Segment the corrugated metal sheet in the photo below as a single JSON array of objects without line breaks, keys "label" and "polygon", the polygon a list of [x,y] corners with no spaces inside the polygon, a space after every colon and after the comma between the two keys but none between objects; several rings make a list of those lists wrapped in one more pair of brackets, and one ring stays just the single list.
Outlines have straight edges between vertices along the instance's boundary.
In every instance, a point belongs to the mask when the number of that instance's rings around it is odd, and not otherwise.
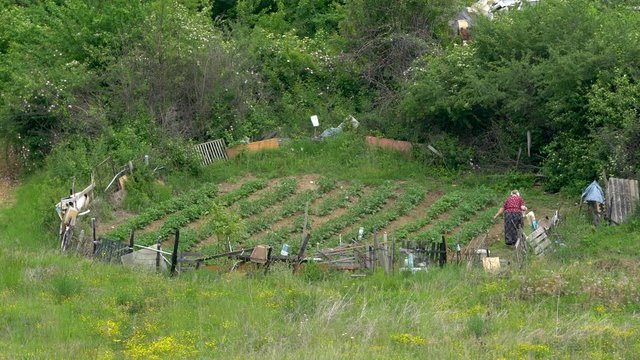
[{"label": "corrugated metal sheet", "polygon": [[607,182],[606,193],[606,201],[607,211],[610,221],[615,224],[620,224],[626,220],[637,209],[640,198],[637,180],[629,179],[609,178]]},{"label": "corrugated metal sheet", "polygon": [[195,146],[196,150],[200,156],[202,165],[206,166],[210,164],[216,160],[228,160],[226,149],[226,145],[223,139],[217,139],[211,141],[196,145]]}]

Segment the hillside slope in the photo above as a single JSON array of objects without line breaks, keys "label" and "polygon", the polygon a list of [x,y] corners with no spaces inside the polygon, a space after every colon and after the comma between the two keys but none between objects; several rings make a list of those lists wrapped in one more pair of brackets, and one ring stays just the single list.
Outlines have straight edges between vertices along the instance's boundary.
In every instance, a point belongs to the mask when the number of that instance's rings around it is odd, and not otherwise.
[{"label": "hillside slope", "polygon": [[[396,358],[481,359],[634,358],[640,350],[640,302],[639,219],[633,219],[621,227],[604,226],[596,232],[566,197],[545,194],[532,185],[522,187],[509,177],[503,180],[519,187],[532,208],[542,213],[560,206],[565,218],[558,230],[554,252],[543,258],[530,257],[521,267],[511,266],[499,274],[487,274],[480,268],[453,264],[415,274],[376,272],[363,277],[341,272],[327,272],[310,263],[296,276],[285,265],[275,264],[266,275],[261,271],[236,272],[192,271],[173,277],[94,261],[57,251],[51,229],[32,219],[51,206],[36,200],[46,186],[46,177],[28,178],[19,190],[15,207],[0,210],[0,264],[4,265],[0,275],[0,359],[24,358],[179,359],[219,358],[274,359],[385,359]],[[479,176],[426,177],[423,166],[395,154],[365,150],[348,155],[358,159],[350,168],[335,153],[319,157],[325,145],[316,145],[318,152],[290,154],[296,143],[279,151],[252,156],[214,166],[191,183],[180,176],[176,182],[187,184],[174,198],[188,198],[191,190],[211,194],[164,214],[148,233],[161,231],[170,218],[184,226],[185,237],[207,235],[207,211],[219,211],[211,201],[224,205],[224,215],[235,214],[263,243],[269,236],[269,226],[264,228],[259,219],[268,219],[268,225],[293,227],[308,201],[312,215],[311,228],[329,246],[364,223],[395,227],[395,232],[426,236],[446,230],[452,239],[475,220],[468,205],[477,204],[479,216],[493,215],[505,192],[492,176],[489,181]],[[498,240],[490,247],[507,257],[509,250]],[[140,230],[159,219],[136,220]],[[495,236],[501,224],[488,224],[489,233]],[[297,245],[298,229],[286,240]],[[127,232],[114,225],[113,234]],[[146,209],[121,224],[145,214]],[[251,238],[238,236],[238,244]],[[274,246],[284,240],[276,237]]]}]

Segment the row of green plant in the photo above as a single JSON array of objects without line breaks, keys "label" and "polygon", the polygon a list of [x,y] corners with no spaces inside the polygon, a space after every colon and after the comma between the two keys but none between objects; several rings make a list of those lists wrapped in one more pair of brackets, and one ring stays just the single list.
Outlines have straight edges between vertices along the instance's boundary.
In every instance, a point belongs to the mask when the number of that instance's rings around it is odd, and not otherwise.
[{"label": "row of green plant", "polygon": [[334,189],[336,185],[335,181],[328,181],[322,185],[319,184],[318,189],[306,191],[284,202],[280,209],[270,211],[262,214],[258,217],[247,222],[247,230],[245,238],[268,228],[276,222],[304,209],[307,204],[319,198],[324,194]]},{"label": "row of green plant", "polygon": [[[181,249],[191,250],[202,241],[215,235],[219,241],[224,237],[236,237],[245,239],[250,235],[268,227],[271,223],[289,215],[301,209],[310,200],[320,195],[320,191],[328,191],[335,182],[328,180],[319,180],[318,190],[301,193],[289,200],[284,202],[280,210],[274,210],[260,215],[245,225],[242,220],[271,206],[294,193],[298,187],[295,179],[291,178],[283,180],[275,190],[265,194],[259,199],[252,203],[258,204],[251,206],[249,200],[241,202],[240,211],[236,213],[227,206],[221,208],[215,207],[205,223],[196,229],[186,229],[181,236]],[[243,206],[251,211],[242,212]]]},{"label": "row of green plant", "polygon": [[364,235],[370,234],[375,230],[380,230],[399,217],[404,215],[413,209],[425,198],[426,190],[422,187],[414,185],[410,185],[404,189],[403,193],[399,195],[394,205],[393,206],[364,219],[360,225],[364,230]]},{"label": "row of green plant", "polygon": [[[321,225],[317,229],[313,230],[313,222],[311,217],[307,218],[307,228],[311,233],[312,243],[316,243],[327,239],[331,236],[336,234],[338,231],[347,227],[368,214],[373,214],[381,209],[389,198],[396,196],[393,190],[396,186],[386,183],[364,197],[344,214],[342,216],[332,219]],[[294,218],[291,224],[280,228],[266,234],[259,240],[261,244],[267,244],[273,246],[278,246],[285,243],[290,244],[290,252],[297,252],[302,240],[301,235],[305,221],[304,214]],[[346,194],[347,190],[353,194],[362,192],[363,186],[359,183],[355,183],[344,189]],[[250,241],[246,245],[255,245],[257,238]]]},{"label": "row of green plant", "polygon": [[283,203],[281,208],[277,209],[272,209],[263,213],[256,217],[248,220],[246,223],[247,231],[243,236],[244,239],[263,230],[268,228],[276,222],[304,208],[307,203],[312,201],[320,196],[320,192],[316,190],[308,190],[299,194]]},{"label": "row of green plant", "polygon": [[[362,197],[364,190],[364,185],[358,181],[354,181],[344,189],[343,187],[339,193],[322,199],[320,203],[314,208],[309,209],[309,215],[327,216],[337,209],[347,208],[353,199]],[[305,216],[301,215],[294,218],[291,224],[289,225],[268,233],[260,239],[260,242],[266,244],[279,244],[291,237],[292,234],[299,234],[303,231],[305,223]],[[307,229],[313,228],[313,217],[307,217],[306,221]]]},{"label": "row of green plant", "polygon": [[480,235],[485,232],[490,228],[493,223],[493,215],[496,210],[492,208],[489,208],[477,215],[476,219],[470,222],[465,224],[455,236],[454,239],[457,244],[467,244],[474,238]]},{"label": "row of green plant", "polygon": [[127,238],[132,230],[137,230],[142,228],[154,221],[158,220],[167,215],[181,210],[190,204],[196,203],[206,199],[214,198],[218,192],[218,185],[209,183],[196,190],[191,191],[179,197],[175,197],[148,208],[137,216],[129,219],[112,231],[105,235],[106,238],[123,240]]},{"label": "row of green plant", "polygon": [[367,215],[376,213],[381,210],[389,199],[397,196],[394,191],[396,186],[388,182],[376,188],[369,194],[361,198],[359,202],[352,207],[348,209],[346,213],[341,216],[332,219],[320,225],[312,231],[314,240],[320,242],[328,240],[332,236],[336,234],[341,230]]},{"label": "row of green plant", "polygon": [[443,214],[459,205],[463,198],[461,191],[454,191],[444,195],[434,202],[427,210],[423,217],[418,218],[399,227],[395,232],[395,236],[399,239],[407,238],[410,234],[415,232],[429,224],[438,217]]},{"label": "row of green plant", "polygon": [[223,244],[234,235],[241,234],[245,231],[244,225],[240,216],[237,212],[229,211],[229,208],[215,202],[211,207],[207,220],[200,226],[196,228],[187,228],[181,231],[179,247],[179,251],[191,251],[204,240],[216,236],[221,246],[216,248],[224,248]]},{"label": "row of green plant", "polygon": [[335,210],[339,208],[346,208],[354,198],[358,198],[362,196],[364,188],[363,183],[355,181],[346,187],[333,196],[323,199],[321,203],[317,207],[313,214],[320,216],[327,216]]},{"label": "row of green plant", "polygon": [[[280,228],[268,233],[260,239],[260,242],[266,244],[273,246],[280,244],[288,243],[290,246],[292,251],[299,249],[299,243],[301,240],[301,236],[299,232],[298,234],[297,241],[294,235],[296,226],[292,224],[292,225]],[[253,244],[250,240],[248,244]],[[251,241],[255,242],[256,238]]]},{"label": "row of green plant", "polygon": [[441,235],[450,232],[462,223],[469,220],[478,212],[495,201],[495,197],[491,192],[484,188],[480,188],[475,190],[470,194],[466,198],[454,211],[450,213],[448,218],[435,224],[432,228],[411,236],[411,239],[416,240],[429,240],[434,241],[438,240]]},{"label": "row of green plant", "polygon": [[[156,231],[146,233],[138,237],[136,243],[143,245],[149,245],[165,239],[177,230],[190,223],[198,219],[210,211],[212,207],[212,202],[204,199],[184,209],[169,216],[161,227]],[[265,187],[267,184],[265,180],[254,180],[249,182],[242,184],[240,188],[220,196],[217,202],[224,206],[228,206],[243,198],[245,198],[251,194]]]},{"label": "row of green plant", "polygon": [[281,181],[274,191],[268,192],[259,198],[254,200],[249,200],[247,199],[239,202],[239,213],[244,218],[254,215],[263,211],[269,207],[296,192],[298,185],[296,179],[292,178],[288,178]]}]

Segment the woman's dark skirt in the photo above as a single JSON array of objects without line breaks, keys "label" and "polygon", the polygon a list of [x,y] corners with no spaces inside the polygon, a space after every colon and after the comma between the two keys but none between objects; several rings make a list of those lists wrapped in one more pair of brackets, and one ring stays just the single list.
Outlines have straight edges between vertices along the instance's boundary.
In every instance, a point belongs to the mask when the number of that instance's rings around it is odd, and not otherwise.
[{"label": "woman's dark skirt", "polygon": [[523,216],[521,212],[504,212],[504,223],[505,241],[507,245],[515,245],[522,233],[523,220]]}]

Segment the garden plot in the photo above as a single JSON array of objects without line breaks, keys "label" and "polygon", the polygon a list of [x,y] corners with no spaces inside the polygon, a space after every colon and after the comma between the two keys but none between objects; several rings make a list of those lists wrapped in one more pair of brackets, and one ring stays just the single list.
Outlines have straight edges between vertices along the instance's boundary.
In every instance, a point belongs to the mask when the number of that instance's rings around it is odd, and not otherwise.
[{"label": "garden plot", "polygon": [[382,228],[380,232],[386,232],[389,234],[393,234],[396,229],[404,226],[405,224],[410,223],[424,216],[428,210],[434,203],[437,200],[444,195],[438,191],[426,191],[426,194],[422,201],[414,208],[405,214],[400,216],[392,221],[383,228]]},{"label": "garden plot", "polygon": [[[344,215],[350,207],[355,206],[360,200],[362,196],[370,193],[374,189],[363,186],[360,182],[355,182],[350,184],[344,183],[338,185],[334,185],[332,190],[322,194],[318,199],[310,203],[307,219],[307,228],[310,229],[331,221]],[[289,242],[294,244],[298,242],[297,238],[303,230],[305,217],[304,213],[305,207],[300,207],[298,211],[291,216],[281,219],[268,228],[252,237],[256,242],[269,243]]]},{"label": "garden plot", "polygon": [[[200,227],[189,229],[183,232],[181,243],[181,250],[192,250],[197,247],[219,240],[220,237],[225,237],[230,234],[234,234],[239,232],[241,220],[251,216],[262,212],[280,202],[296,192],[297,186],[297,182],[292,178],[282,180],[272,188],[268,188],[259,195],[250,201],[244,197],[235,199],[228,199],[228,201],[218,201],[211,205],[211,213]],[[230,206],[233,210],[229,210]]]},{"label": "garden plot", "polygon": [[[218,188],[216,184],[207,184],[183,195],[157,204],[147,209],[138,215],[129,219],[104,236],[105,238],[124,241],[133,230],[141,230],[155,221],[165,219],[159,229],[147,233],[140,237],[137,242],[145,246],[167,237],[178,228],[182,227],[196,220],[208,212],[214,199],[218,194]],[[266,186],[266,182],[262,180],[253,180],[241,185],[239,189],[230,192],[219,196],[216,201],[229,205]]]},{"label": "garden plot", "polygon": [[394,198],[380,211],[360,221],[343,231],[349,238],[357,236],[360,227],[363,227],[363,236],[369,236],[375,231],[379,234],[383,234],[385,229],[389,224],[402,216],[404,216],[413,211],[425,198],[427,193],[427,189],[421,186],[413,185],[400,184],[399,190]]},{"label": "garden plot", "polygon": [[495,195],[487,189],[481,188],[464,192],[457,190],[449,192],[435,191],[429,187],[412,183],[388,181],[375,186],[366,186],[358,182],[338,181],[317,175],[303,176],[269,180],[251,178],[243,183],[234,185],[205,184],[200,188],[150,208],[121,224],[105,236],[110,239],[126,240],[133,229],[137,231],[136,244],[151,245],[159,241],[170,241],[177,228],[181,230],[180,251],[199,251],[205,255],[222,252],[228,243],[234,248],[265,244],[278,249],[285,243],[290,244],[290,254],[298,250],[305,221],[305,207],[307,229],[311,234],[311,244],[330,248],[357,236],[358,228],[364,227],[364,241],[371,241],[375,229],[381,240],[383,231],[398,241],[438,241],[443,234],[447,235],[449,245],[458,244],[463,246],[491,227],[490,214],[494,209]]}]

